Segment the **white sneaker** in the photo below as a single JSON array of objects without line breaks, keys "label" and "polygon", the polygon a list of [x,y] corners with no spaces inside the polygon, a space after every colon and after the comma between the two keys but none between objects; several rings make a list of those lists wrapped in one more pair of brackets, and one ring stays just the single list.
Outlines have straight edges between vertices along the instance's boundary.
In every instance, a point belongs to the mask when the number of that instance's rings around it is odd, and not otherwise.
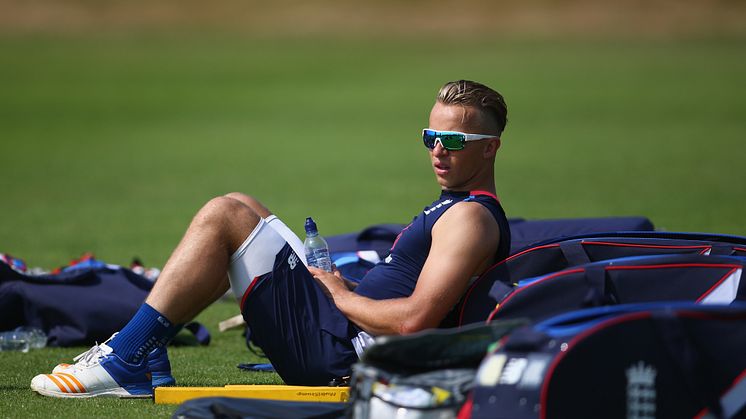
[{"label": "white sneaker", "polygon": [[[97,350],[98,344],[97,342],[92,348],[78,355],[73,358],[73,364],[62,363],[58,364],[53,368],[52,373],[53,374],[64,372],[68,372],[67,369],[72,369],[78,361],[86,357],[91,351]],[[115,332],[112,336],[102,343],[106,344],[114,338],[119,332]]]},{"label": "white sneaker", "polygon": [[40,374],[33,378],[31,384],[31,389],[45,396],[67,398],[114,397],[127,398],[143,398],[152,397],[153,392],[150,376],[145,359],[137,365],[127,363],[117,356],[107,344],[103,343],[95,346],[80,356],[77,363],[70,366],[59,368],[60,366],[54,368],[58,371],[51,374]]},{"label": "white sneaker", "polygon": [[[152,387],[167,386],[173,386],[177,383],[171,373],[171,367],[166,346],[153,349],[147,356],[146,359],[148,370],[151,374],[151,381]],[[69,373],[76,364],[61,363],[53,367],[52,374],[67,372]],[[76,356],[73,360],[76,363],[85,358],[91,351],[96,350],[97,345],[87,351]],[[116,336],[117,332],[104,342],[104,345]]]}]

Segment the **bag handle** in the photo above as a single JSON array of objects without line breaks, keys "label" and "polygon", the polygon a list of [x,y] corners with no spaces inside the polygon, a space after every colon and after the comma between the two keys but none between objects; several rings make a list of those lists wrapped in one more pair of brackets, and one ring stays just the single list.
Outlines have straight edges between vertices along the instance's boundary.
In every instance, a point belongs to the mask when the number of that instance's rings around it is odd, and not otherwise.
[{"label": "bag handle", "polygon": [[583,307],[595,307],[620,304],[612,282],[606,277],[606,264],[590,264],[584,268],[585,278],[588,291],[583,300]]},{"label": "bag handle", "polygon": [[578,266],[592,262],[591,261],[583,246],[582,240],[571,240],[569,241],[564,241],[559,243],[559,247],[568,263],[568,266]]}]

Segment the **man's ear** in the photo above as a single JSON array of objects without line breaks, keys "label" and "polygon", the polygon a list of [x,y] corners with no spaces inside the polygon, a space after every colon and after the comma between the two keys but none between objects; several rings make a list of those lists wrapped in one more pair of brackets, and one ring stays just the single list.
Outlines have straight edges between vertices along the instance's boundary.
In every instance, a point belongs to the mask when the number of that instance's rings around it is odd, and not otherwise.
[{"label": "man's ear", "polygon": [[499,137],[494,139],[488,139],[487,144],[483,150],[483,158],[490,158],[494,157],[496,153],[499,149],[501,145],[501,141]]}]

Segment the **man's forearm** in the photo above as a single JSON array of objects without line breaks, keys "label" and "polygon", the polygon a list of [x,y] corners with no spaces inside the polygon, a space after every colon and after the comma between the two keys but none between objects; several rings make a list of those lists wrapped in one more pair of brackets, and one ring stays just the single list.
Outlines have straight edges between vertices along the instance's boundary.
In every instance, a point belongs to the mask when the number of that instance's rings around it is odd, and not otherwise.
[{"label": "man's forearm", "polygon": [[426,325],[422,323],[421,316],[413,307],[414,305],[409,298],[401,298],[381,300],[375,300],[357,294],[349,290],[339,290],[332,293],[332,300],[346,317],[370,334],[377,335],[397,335],[411,333],[429,327],[434,327],[438,325]]},{"label": "man's forearm", "polygon": [[333,274],[310,266],[309,270],[323,288],[327,295],[346,317],[367,332],[376,335],[407,334],[427,328],[437,326],[445,313],[439,313],[432,311],[439,306],[433,301],[423,301],[414,295],[404,298],[377,300],[361,296],[350,290],[348,281],[337,274]]}]

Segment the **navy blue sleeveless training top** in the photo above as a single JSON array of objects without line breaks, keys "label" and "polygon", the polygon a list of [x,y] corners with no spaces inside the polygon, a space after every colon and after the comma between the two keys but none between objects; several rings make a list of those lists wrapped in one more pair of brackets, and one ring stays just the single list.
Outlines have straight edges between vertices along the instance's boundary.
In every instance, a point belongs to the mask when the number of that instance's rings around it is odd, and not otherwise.
[{"label": "navy blue sleeveless training top", "polygon": [[356,294],[375,299],[385,299],[407,297],[413,293],[420,273],[429,254],[432,241],[432,228],[440,217],[454,204],[464,201],[474,201],[480,203],[490,211],[496,220],[500,230],[500,237],[497,251],[494,258],[495,263],[507,257],[510,249],[510,229],[504,212],[496,197],[490,193],[482,191],[461,192],[447,191],[442,191],[440,198],[424,209],[398,236],[391,249],[389,256],[370,270],[355,289]]}]

